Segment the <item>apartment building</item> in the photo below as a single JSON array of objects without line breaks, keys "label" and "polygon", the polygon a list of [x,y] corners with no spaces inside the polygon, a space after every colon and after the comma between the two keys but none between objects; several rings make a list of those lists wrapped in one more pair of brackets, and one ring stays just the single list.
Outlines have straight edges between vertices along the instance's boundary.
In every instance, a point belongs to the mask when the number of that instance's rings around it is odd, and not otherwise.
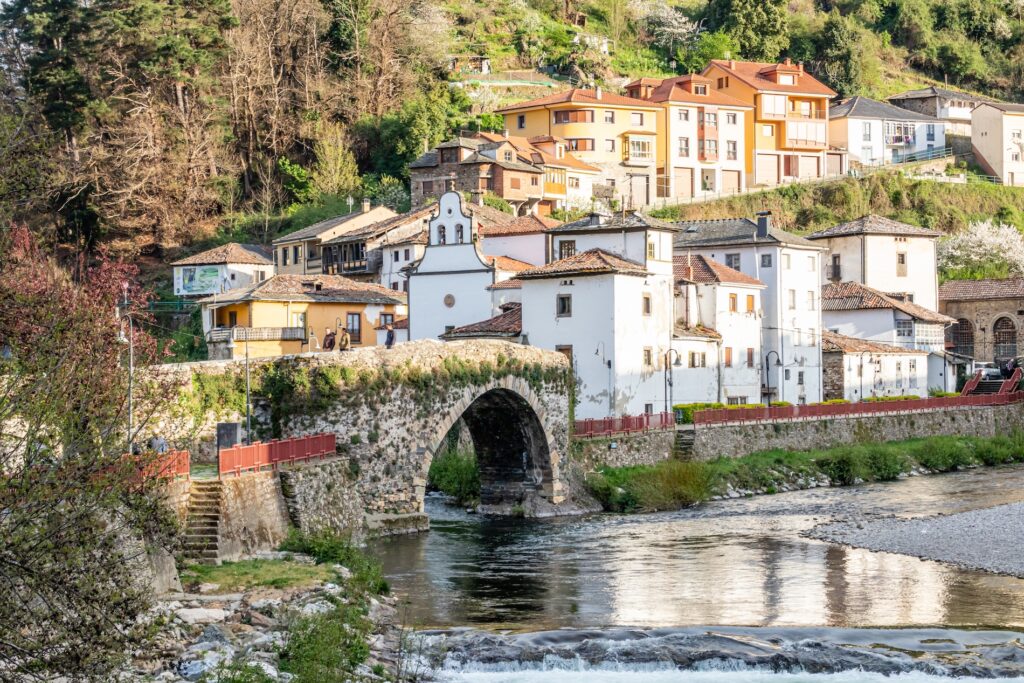
[{"label": "apartment building", "polygon": [[693,74],[667,79],[643,78],[626,85],[628,96],[659,104],[662,108],[658,115],[657,173],[658,177],[657,197],[681,199],[738,192],[747,186],[746,159],[747,118],[752,116],[754,107],[716,89],[711,79]]},{"label": "apartment building", "polygon": [[829,138],[830,144],[847,150],[851,161],[866,165],[878,165],[930,158],[928,154],[946,147],[945,131],[946,123],[934,117],[863,97],[857,96],[832,106],[829,111]]},{"label": "apartment building", "polygon": [[972,128],[971,141],[976,161],[989,174],[998,178],[1004,185],[1015,186],[1024,186],[1024,104],[1010,104],[991,102],[985,102],[978,105],[972,112]]},{"label": "apartment building", "polygon": [[656,196],[657,182],[656,172],[658,131],[657,122],[660,105],[642,100],[605,92],[599,87],[595,89],[572,89],[501,108],[496,111],[504,116],[506,129],[512,134],[529,138],[551,137],[565,140],[568,152],[581,161],[599,169],[601,182],[595,184],[594,193],[600,198],[619,199],[626,208],[650,205]]},{"label": "apartment building", "polygon": [[936,86],[930,86],[926,88],[902,92],[887,98],[888,102],[900,108],[924,114],[942,120],[949,135],[972,137],[972,111],[982,103],[992,103],[991,99],[981,96]]},{"label": "apartment building", "polygon": [[780,63],[747,62],[732,60],[713,60],[701,75],[713,82],[716,90],[753,107],[752,116],[748,118],[746,141],[746,170],[749,186],[773,186],[788,181],[812,179],[841,173],[843,164],[842,154],[829,154],[828,112],[830,99],[837,94],[804,70],[803,65],[787,60]]}]

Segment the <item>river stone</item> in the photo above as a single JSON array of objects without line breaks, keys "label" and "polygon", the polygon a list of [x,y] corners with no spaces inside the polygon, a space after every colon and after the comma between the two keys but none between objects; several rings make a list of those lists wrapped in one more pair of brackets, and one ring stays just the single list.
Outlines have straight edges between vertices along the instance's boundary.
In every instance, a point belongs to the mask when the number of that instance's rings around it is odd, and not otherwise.
[{"label": "river stone", "polygon": [[222,622],[229,616],[229,612],[223,609],[215,608],[181,608],[174,613],[176,617],[187,624],[207,624],[211,623]]},{"label": "river stone", "polygon": [[333,610],[334,606],[325,600],[316,600],[303,605],[300,610],[301,613],[308,616],[327,613]]}]

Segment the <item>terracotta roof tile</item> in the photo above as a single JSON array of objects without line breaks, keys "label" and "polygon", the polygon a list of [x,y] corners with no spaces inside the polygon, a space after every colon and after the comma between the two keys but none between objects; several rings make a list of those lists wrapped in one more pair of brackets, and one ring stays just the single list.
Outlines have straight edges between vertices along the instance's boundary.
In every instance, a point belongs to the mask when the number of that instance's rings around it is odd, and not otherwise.
[{"label": "terracotta roof tile", "polygon": [[506,256],[499,255],[497,256],[484,256],[488,264],[494,267],[498,270],[507,272],[516,273],[533,268],[535,265]]},{"label": "terracotta roof tile", "polygon": [[689,327],[679,324],[674,326],[673,337],[696,337],[717,340],[723,339],[721,335],[714,329],[698,325],[698,326]]},{"label": "terracotta roof tile", "polygon": [[489,286],[487,290],[504,290],[521,289],[522,284],[521,280],[514,278],[501,281]]},{"label": "terracotta roof tile", "polygon": [[[685,75],[662,80],[653,91],[649,99],[653,102],[679,102],[751,109],[754,106],[716,89],[710,84],[710,79],[699,76]],[[691,81],[696,81],[707,86],[707,95],[696,94],[686,89],[683,85]]]},{"label": "terracotta roof tile", "polygon": [[641,100],[606,92],[602,92],[599,99],[595,90],[574,88],[547,96],[513,104],[496,110],[497,114],[558,104],[573,103],[592,105],[626,106],[644,108],[657,108],[657,105]]},{"label": "terracotta roof tile", "polygon": [[[408,320],[407,316],[402,318],[398,318],[393,321],[392,328],[395,330],[408,330]],[[380,325],[373,329],[380,331],[387,329],[385,325]]]},{"label": "terracotta roof tile", "polygon": [[864,353],[887,354],[916,355],[928,355],[927,351],[896,346],[847,336],[828,331],[823,331],[821,348],[823,353],[837,352],[846,353]]},{"label": "terracotta roof tile", "polygon": [[939,301],[960,301],[994,299],[1024,299],[1024,278],[1009,278],[1005,279],[957,280],[946,281],[939,286]]},{"label": "terracotta roof tile", "polygon": [[799,74],[796,85],[790,85],[777,83],[764,76],[775,69],[784,68],[788,66],[797,67],[797,65],[787,65],[776,63],[750,62],[748,61],[712,60],[708,68],[717,67],[745,82],[752,87],[764,91],[787,92],[791,93],[835,97],[837,93],[805,71],[801,72],[789,68]]},{"label": "terracotta roof tile", "polygon": [[200,303],[214,303],[223,304],[250,301],[291,301],[396,304],[405,303],[405,295],[377,284],[356,281],[339,275],[277,275],[253,286],[231,290],[225,293],[200,299]]},{"label": "terracotta roof tile", "polygon": [[548,264],[518,273],[517,278],[521,280],[532,279],[540,279],[573,275],[584,275],[613,273],[629,275],[645,276],[649,274],[643,265],[602,249],[591,249]]},{"label": "terracotta roof tile", "polygon": [[519,217],[510,223],[502,225],[495,225],[481,226],[479,233],[482,237],[491,237],[517,235],[539,234],[562,224],[561,222],[547,217],[538,216],[532,215]]},{"label": "terracotta roof tile", "polygon": [[808,235],[807,239],[813,240],[834,237],[865,234],[934,237],[942,236],[939,232],[911,225],[880,216],[872,214],[854,220],[827,228]]},{"label": "terracotta roof tile", "polygon": [[870,309],[889,309],[898,310],[914,318],[925,322],[946,324],[956,322],[953,318],[940,314],[908,301],[901,301],[857,282],[828,283],[821,289],[822,311],[848,311]]},{"label": "terracotta roof tile", "polygon": [[676,279],[703,284],[718,283],[739,284],[765,287],[764,283],[755,278],[727,266],[719,262],[701,255],[677,254],[673,256],[673,271]]},{"label": "terracotta roof tile", "polygon": [[489,319],[468,325],[456,328],[442,335],[442,339],[476,338],[483,337],[516,337],[520,335],[522,330],[522,314],[521,305],[517,303],[505,304],[503,312]]},{"label": "terracotta roof tile", "polygon": [[235,263],[240,264],[273,265],[269,248],[253,244],[228,243],[178,260],[170,264],[174,266],[195,265],[214,265]]}]

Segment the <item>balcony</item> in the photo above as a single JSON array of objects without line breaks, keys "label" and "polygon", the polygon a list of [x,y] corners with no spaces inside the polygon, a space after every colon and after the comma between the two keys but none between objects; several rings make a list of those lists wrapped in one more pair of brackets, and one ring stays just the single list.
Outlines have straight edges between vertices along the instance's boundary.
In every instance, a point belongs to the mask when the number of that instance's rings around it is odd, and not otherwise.
[{"label": "balcony", "polygon": [[713,162],[718,161],[719,155],[717,150],[706,150],[702,149],[698,151],[698,160],[704,162]]},{"label": "balcony", "polygon": [[230,328],[219,328],[208,331],[205,340],[209,343],[217,343],[226,342],[230,340],[239,341],[292,341],[297,340],[306,341],[306,330],[302,327],[261,327],[251,328],[238,326]]},{"label": "balcony", "polygon": [[341,263],[340,271],[342,274],[347,273],[359,273],[366,272],[367,268],[367,261],[364,257],[363,259],[345,261]]},{"label": "balcony", "polygon": [[564,196],[566,192],[566,183],[545,182],[544,187],[544,196]]}]

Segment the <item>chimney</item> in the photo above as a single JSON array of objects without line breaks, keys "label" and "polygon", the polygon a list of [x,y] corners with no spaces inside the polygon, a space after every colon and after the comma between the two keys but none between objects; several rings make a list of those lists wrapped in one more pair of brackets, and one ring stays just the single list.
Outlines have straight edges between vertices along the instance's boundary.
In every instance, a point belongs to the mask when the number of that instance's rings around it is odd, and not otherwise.
[{"label": "chimney", "polygon": [[484,206],[484,201],[485,191],[477,189],[470,192],[474,202],[480,206]]},{"label": "chimney", "polygon": [[729,67],[734,70],[736,67],[736,62],[734,59],[730,59],[729,62]]},{"label": "chimney", "polygon": [[757,212],[757,223],[756,238],[767,238],[770,230],[772,226],[771,213],[770,211]]},{"label": "chimney", "polygon": [[787,57],[786,57],[784,61],[784,64],[787,66],[791,66],[792,64],[791,58]]},{"label": "chimney", "polygon": [[600,85],[598,85],[595,90],[595,97],[598,101],[602,99],[602,89]]},{"label": "chimney", "polygon": [[801,73],[804,71],[804,64],[801,62],[800,61],[797,65],[798,69]]},{"label": "chimney", "polygon": [[503,137],[507,140],[509,136],[509,132],[507,128],[506,127],[503,131]]},{"label": "chimney", "polygon": [[368,197],[364,197],[362,201],[362,213],[368,213],[371,208],[371,202]]}]

